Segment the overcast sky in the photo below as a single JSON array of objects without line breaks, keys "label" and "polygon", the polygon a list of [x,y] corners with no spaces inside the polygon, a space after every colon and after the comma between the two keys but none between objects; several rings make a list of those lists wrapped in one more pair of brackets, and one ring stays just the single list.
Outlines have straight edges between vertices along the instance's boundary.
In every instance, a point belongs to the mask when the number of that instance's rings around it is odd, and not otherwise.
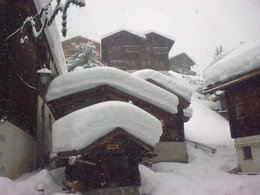
[{"label": "overcast sky", "polygon": [[[202,71],[211,61],[215,52],[216,46],[222,45],[223,49],[227,50],[236,46],[240,43],[260,36],[260,0],[86,0],[86,6],[82,8],[71,7],[68,12],[68,31],[66,39],[79,35],[95,40],[99,42],[102,36],[112,31],[122,28],[127,28],[139,32],[150,30],[154,30],[173,37],[176,41],[170,52],[170,57],[185,51],[199,66],[197,67]],[[58,28],[60,28],[60,20],[57,20]]]}]

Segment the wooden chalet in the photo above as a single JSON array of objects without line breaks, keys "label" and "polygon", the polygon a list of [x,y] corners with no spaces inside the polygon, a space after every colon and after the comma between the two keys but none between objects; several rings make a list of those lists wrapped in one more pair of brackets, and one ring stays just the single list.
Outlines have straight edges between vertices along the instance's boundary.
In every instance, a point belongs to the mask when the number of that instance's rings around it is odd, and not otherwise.
[{"label": "wooden chalet", "polygon": [[[116,128],[111,132],[83,149],[75,151],[62,152],[58,154],[57,161],[57,166],[66,166],[66,182],[64,183],[67,187],[73,189],[67,183],[71,183],[77,181],[82,183],[80,190],[87,191],[104,188],[113,188],[127,186],[140,186],[140,175],[138,169],[138,164],[143,164],[147,165],[150,163],[153,156],[153,148],[134,137],[121,128]],[[75,165],[68,165],[69,156],[80,156],[81,156]]]},{"label": "wooden chalet", "polygon": [[[178,121],[175,127],[177,131],[178,132],[182,132],[182,134],[183,138],[179,140],[174,140],[174,142],[181,142],[178,144],[182,144],[182,146],[179,146],[179,151],[175,150],[176,146],[172,146],[173,149],[171,154],[167,155],[170,156],[175,156],[175,158],[169,157],[160,157],[160,153],[156,158],[155,156],[155,161],[175,161],[186,162],[188,159],[186,144],[184,143],[185,139],[184,132],[184,122],[190,121],[189,120],[191,116],[185,112],[188,108],[191,109],[189,106],[192,93],[191,90],[188,89],[178,81],[176,81],[157,71],[156,71],[149,69],[145,69],[143,70],[137,71],[131,74],[133,75],[143,79],[159,87],[172,93],[178,97],[179,101],[178,108],[177,106],[178,112],[178,113],[176,117],[177,121]],[[161,142],[156,145],[155,149],[159,149],[162,142],[172,142],[168,144],[175,144],[171,140],[166,139],[162,139],[159,141]],[[182,152],[180,152],[181,149]],[[178,155],[175,154],[178,153]]]},{"label": "wooden chalet", "polygon": [[170,58],[169,61],[170,70],[171,70],[178,73],[190,75],[196,75],[196,72],[192,71],[191,68],[195,63],[186,53],[182,53]]},{"label": "wooden chalet", "polygon": [[101,41],[102,55],[102,60],[107,63],[107,66],[112,66],[124,70],[138,70],[146,68],[162,71],[169,71],[169,59],[168,54],[175,41],[173,39],[159,33],[155,32],[137,33],[130,30],[124,29],[120,29],[116,31],[104,36]]},{"label": "wooden chalet", "polygon": [[[35,139],[41,122],[41,117],[38,113],[41,106],[39,106],[39,100],[42,96],[42,91],[39,85],[39,79],[37,75],[37,71],[45,66],[52,71],[53,78],[66,71],[63,62],[65,62],[64,57],[55,52],[54,46],[59,40],[52,34],[57,31],[55,25],[41,35],[36,39],[33,35],[32,29],[29,25],[24,27],[23,31],[27,36],[28,40],[22,44],[20,34],[15,32],[20,28],[27,17],[36,15],[37,9],[38,1],[28,0],[19,1],[11,0],[0,1],[0,65],[1,69],[0,76],[0,117],[1,121],[0,128],[0,136],[4,138],[0,143],[0,153],[3,159],[9,159],[8,162],[1,163],[0,168],[0,175],[15,178],[27,171],[32,169],[34,160]],[[41,24],[40,19],[36,17],[36,28],[40,30]],[[47,114],[46,118],[51,120],[52,116]],[[21,165],[19,168],[17,164]],[[44,122],[48,123],[48,120]]]},{"label": "wooden chalet", "polygon": [[[104,68],[93,68],[85,70],[88,75],[93,74],[107,69],[111,75],[109,79],[112,79],[118,82],[119,87],[111,84],[105,80],[98,84],[94,87],[90,88],[86,87],[86,89],[76,92],[61,96],[61,97],[49,100],[47,95],[47,102],[49,106],[53,113],[56,120],[72,112],[91,105],[102,102],[114,100],[126,102],[130,102],[135,105],[141,108],[151,114],[157,118],[162,122],[163,126],[163,133],[160,139],[162,141],[184,141],[184,134],[182,130],[176,127],[183,121],[177,116],[177,110],[173,109],[178,106],[174,103],[175,99],[178,101],[176,96],[160,88],[140,79],[130,75],[130,74],[125,72],[118,69],[106,67]],[[143,85],[143,91],[139,94],[146,93],[147,90],[152,91],[157,91],[157,93],[160,97],[158,100],[158,105],[156,105],[144,97],[135,94],[134,90],[142,88]],[[176,110],[173,112],[166,110],[160,106],[160,102],[165,101],[170,101],[174,100],[168,108]],[[127,84],[128,78],[138,83],[131,87],[130,81],[128,86],[121,84],[123,78]],[[117,76],[117,72],[118,73],[122,74],[122,77]],[[130,88],[129,91],[122,90],[125,88]],[[54,79],[53,86],[56,85]],[[86,75],[86,82],[88,77]],[[81,74],[80,72],[75,74]],[[105,71],[103,74],[106,75]],[[113,74],[114,71],[116,74]]]},{"label": "wooden chalet", "polygon": [[[213,67],[222,65],[229,66],[233,64],[235,60],[240,60],[237,62],[244,62],[243,67],[248,66],[248,71],[238,67],[233,72],[234,73],[228,79],[208,85],[204,92],[205,93],[214,93],[219,90],[224,90],[224,94],[229,114],[229,118],[231,137],[234,138],[238,159],[239,166],[243,172],[259,172],[260,170],[260,132],[260,109],[259,105],[260,95],[260,73],[259,60],[253,56],[255,55],[259,55],[259,43],[258,47],[250,47],[251,53],[246,53],[240,52],[240,48],[249,47],[249,43],[245,43],[227,55],[229,60],[225,60],[224,56],[223,62],[218,64],[212,65],[204,73],[208,77],[212,75],[207,74]],[[238,54],[236,58],[232,58],[233,53]],[[235,72],[243,70],[239,75]],[[255,66],[251,67],[253,63]],[[249,65],[250,62],[251,68]]]},{"label": "wooden chalet", "polygon": [[[79,142],[87,143],[75,151],[74,147],[70,150],[64,148],[59,152],[55,158],[58,166],[66,166],[66,181],[63,183],[72,191],[89,191],[97,189],[108,188],[127,187],[125,186],[136,187],[140,186],[140,176],[138,166],[140,164],[146,165],[150,162],[153,155],[153,145],[156,139],[158,141],[162,130],[160,122],[156,118],[130,103],[118,102],[113,101],[94,105],[74,112],[67,116],[56,121],[59,124],[53,128],[54,134],[57,138],[54,142],[54,149],[61,150],[55,147],[60,140],[64,138],[63,134],[69,131],[75,132],[78,128],[81,133],[83,138],[77,138],[76,133],[73,134],[73,139],[78,139]],[[96,138],[92,135],[97,134],[102,130],[111,129],[108,133],[101,134]],[[149,133],[157,132],[155,140],[149,141]],[[105,114],[105,120],[101,121],[96,115]],[[76,120],[85,120],[86,122],[82,124]],[[69,144],[71,139],[62,141]],[[152,123],[155,127],[148,128]],[[149,115],[146,117],[139,118],[144,115]],[[111,114],[107,116],[107,110]],[[112,126],[123,126],[125,127],[114,127]],[[117,117],[112,117],[114,113]],[[73,125],[77,122],[77,127]],[[61,133],[55,133],[59,130]],[[72,121],[67,124],[68,120]],[[117,116],[125,116],[122,118]],[[60,125],[64,122],[66,124]],[[94,124],[102,123],[98,125]]]}]

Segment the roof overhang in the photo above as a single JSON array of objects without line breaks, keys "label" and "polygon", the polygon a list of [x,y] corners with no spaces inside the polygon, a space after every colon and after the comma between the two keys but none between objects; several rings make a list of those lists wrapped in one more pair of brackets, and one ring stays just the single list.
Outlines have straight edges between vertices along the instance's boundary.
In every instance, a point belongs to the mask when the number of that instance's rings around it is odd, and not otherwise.
[{"label": "roof overhang", "polygon": [[238,83],[249,79],[260,75],[260,69],[259,69],[257,70],[256,70],[252,72],[242,75],[241,75],[238,77],[231,79],[233,80],[226,81],[226,82],[215,85],[208,88],[203,91],[203,94],[207,94],[214,93],[214,92],[219,90],[223,90],[230,86],[234,85]]}]

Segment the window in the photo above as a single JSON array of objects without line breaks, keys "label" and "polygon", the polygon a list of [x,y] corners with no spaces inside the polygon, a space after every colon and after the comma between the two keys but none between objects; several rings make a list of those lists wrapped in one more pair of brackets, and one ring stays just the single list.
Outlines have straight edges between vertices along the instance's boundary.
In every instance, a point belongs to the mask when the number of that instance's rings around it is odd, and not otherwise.
[{"label": "window", "polygon": [[144,60],[142,60],[142,65],[145,66],[146,65],[146,61]]},{"label": "window", "polygon": [[147,65],[151,65],[151,61],[149,60],[147,60]]},{"label": "window", "polygon": [[247,146],[243,147],[243,150],[244,160],[248,160],[253,159],[252,157],[251,146]]},{"label": "window", "polygon": [[164,65],[164,62],[162,61],[160,61],[160,65]]},{"label": "window", "polygon": [[241,102],[235,105],[236,114],[236,118],[238,118],[236,119],[243,118],[247,115],[245,113],[244,104]]}]

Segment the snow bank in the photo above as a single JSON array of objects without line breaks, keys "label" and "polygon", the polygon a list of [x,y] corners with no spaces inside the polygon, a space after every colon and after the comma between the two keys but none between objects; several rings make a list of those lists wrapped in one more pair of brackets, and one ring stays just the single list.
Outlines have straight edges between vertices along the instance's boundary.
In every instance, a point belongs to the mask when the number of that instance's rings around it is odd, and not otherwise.
[{"label": "snow bank", "polygon": [[143,110],[129,103],[114,101],[109,101],[107,102],[99,103],[74,112],[56,121],[53,126],[53,149],[55,153],[64,151],[77,150],[82,149],[110,132],[116,128],[119,127],[125,130],[130,134],[135,137],[139,139],[145,143],[151,146],[155,145],[159,140],[160,136],[162,132],[162,127],[160,121],[150,114]]},{"label": "snow bank", "polygon": [[191,106],[188,107],[183,110],[184,117],[185,116],[191,118],[193,113],[193,108],[192,110]]},{"label": "snow bank", "polygon": [[[54,20],[53,23],[48,27],[44,29],[45,34],[48,41],[53,58],[59,73],[60,74],[66,73],[67,71],[66,67],[66,63],[62,47],[60,39],[58,32],[58,29]],[[34,1],[37,11],[39,11],[44,7],[51,1],[48,0],[34,0]],[[52,11],[50,5],[49,7],[48,14],[51,15]]]},{"label": "snow bank", "polygon": [[137,71],[131,74],[145,80],[149,80],[150,79],[156,82],[171,92],[181,97],[189,102],[190,102],[192,94],[192,91],[184,85],[179,80],[170,78],[167,76],[157,71],[149,69],[142,69],[144,70]]},{"label": "snow bank", "polygon": [[[57,176],[57,171],[54,173],[51,172],[46,170],[42,170],[42,171],[24,178],[20,178],[19,180],[15,181],[13,181],[9,179],[4,177],[0,177],[0,195],[36,195],[41,194],[36,190],[38,186],[43,185],[45,190],[45,194],[52,194],[59,191],[61,192],[63,187],[56,184],[54,178],[56,174]],[[66,177],[62,178],[64,177],[58,179],[62,181]],[[64,172],[64,170],[61,171]]]},{"label": "snow bank", "polygon": [[139,166],[139,170],[141,175],[141,182],[142,184],[140,189],[141,193],[152,195],[205,195],[233,195],[231,194],[240,195],[258,195],[260,192],[260,188],[259,184],[260,180],[260,175],[241,175],[229,174],[228,171],[237,165],[235,150],[233,144],[219,147],[218,146],[216,154],[207,153],[200,150],[188,146],[189,159],[189,163],[160,163],[153,165],[153,171],[142,165]]},{"label": "snow bank", "polygon": [[49,87],[46,97],[47,101],[50,101],[70,94],[93,88],[104,85],[108,85],[126,93],[143,100],[173,114],[177,113],[178,98],[173,94],[163,89],[143,80],[132,75],[128,73],[118,69],[110,67],[95,67],[79,71],[67,73],[57,77],[52,81]]},{"label": "snow bank", "polygon": [[240,75],[248,73],[252,71],[260,68],[260,38],[244,43],[241,44],[241,45],[230,52],[222,58],[218,60],[215,64],[211,65],[204,71],[204,75],[206,82],[207,86],[216,84],[217,83],[226,81]]},{"label": "snow bank", "polygon": [[191,105],[190,105],[193,110],[193,115],[191,119],[186,123],[184,124],[185,128],[185,135],[186,139],[213,146],[215,147],[217,145],[222,142],[232,142],[231,136],[230,133],[229,122],[224,118],[215,112],[210,109],[206,104],[207,104],[205,101],[194,98],[193,97],[192,101]]}]

